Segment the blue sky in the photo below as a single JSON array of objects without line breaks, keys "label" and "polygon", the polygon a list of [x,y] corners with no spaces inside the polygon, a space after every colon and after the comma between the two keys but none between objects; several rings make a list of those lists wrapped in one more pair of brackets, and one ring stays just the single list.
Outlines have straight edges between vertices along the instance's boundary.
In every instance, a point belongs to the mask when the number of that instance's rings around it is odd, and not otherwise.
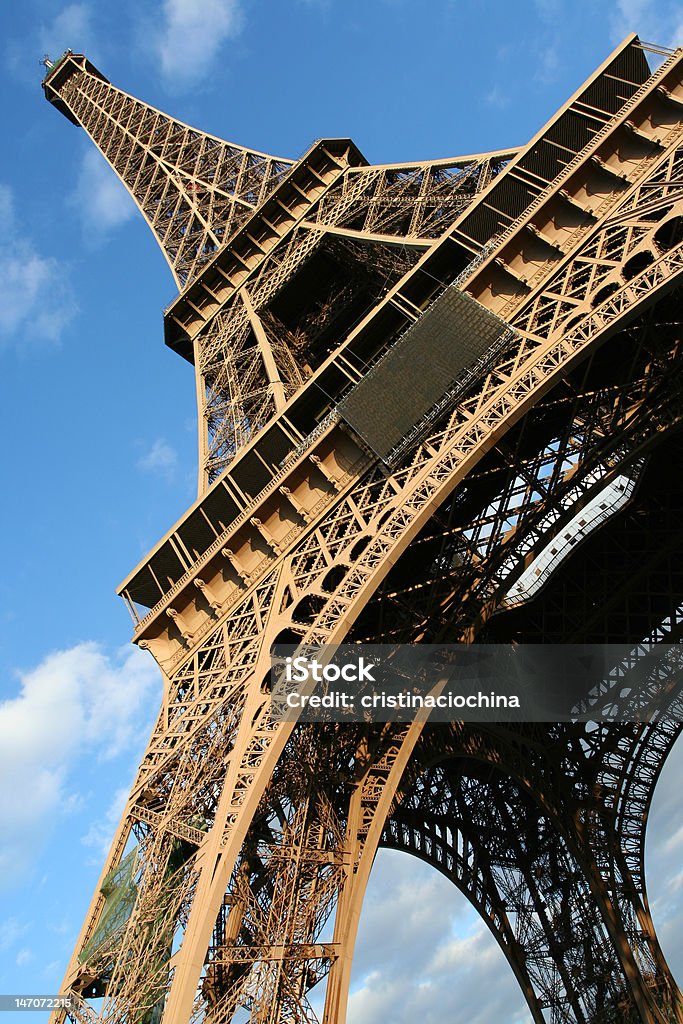
[{"label": "blue sky", "polygon": [[[0,163],[0,364],[2,571],[0,575],[0,993],[56,992],[159,700],[159,682],[152,659],[128,646],[131,621],[113,589],[192,501],[196,487],[194,384],[190,367],[162,345],[162,309],[174,296],[173,280],[150,232],[85,136],[41,97],[39,57],[69,48],[86,53],[113,83],[185,121],[232,141],[295,158],[318,136],[351,136],[372,162],[440,157],[524,143],[629,30],[667,46],[683,40],[683,4],[665,0],[621,0],[617,3],[558,0],[429,0],[121,0],[117,2],[4,1],[0,15],[0,91],[4,150]],[[387,854],[378,857],[360,934],[349,1020],[365,1024],[441,1019],[448,1009],[452,1024],[513,1024],[527,1018],[511,974],[481,924],[445,881],[409,859]],[[677,749],[661,780],[650,831],[651,892],[663,945],[683,982],[682,813],[676,796],[683,752]]]}]

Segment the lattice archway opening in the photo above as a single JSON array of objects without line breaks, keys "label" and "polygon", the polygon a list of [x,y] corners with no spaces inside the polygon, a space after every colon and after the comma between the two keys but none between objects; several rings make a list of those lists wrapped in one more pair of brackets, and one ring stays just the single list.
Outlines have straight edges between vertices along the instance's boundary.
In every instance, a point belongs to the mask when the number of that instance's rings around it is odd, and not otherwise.
[{"label": "lattice archway opening", "polygon": [[679,735],[664,764],[653,794],[645,839],[645,874],[650,908],[658,938],[672,974],[679,987],[683,984],[683,945],[680,940],[683,922],[683,807],[680,800],[681,782],[683,775],[683,736]]},{"label": "lattice archway opening", "polygon": [[[650,1018],[640,1015],[667,998],[661,988],[669,971],[647,921],[647,897],[635,894],[636,878],[625,877],[626,861],[612,850],[613,865],[608,869],[599,841],[600,824],[590,821],[581,798],[553,807],[551,788],[541,782],[543,773],[554,769],[542,760],[533,768],[533,756],[525,758],[526,769],[519,775],[510,765],[515,756],[495,730],[454,724],[423,733],[423,750],[416,754],[424,769],[405,786],[403,800],[386,821],[380,845],[409,853],[435,868],[455,885],[478,913],[502,952],[528,1003],[528,1017],[492,1015],[503,1022],[528,1019],[539,1024],[605,1024],[616,1020],[628,1024]],[[533,743],[533,727],[521,726],[518,744]],[[558,741],[565,727],[548,725]],[[633,900],[621,899],[622,888],[632,890]],[[612,909],[619,904],[618,920]]]},{"label": "lattice archway opening", "polygon": [[470,1024],[486,1012],[501,1024],[532,1024],[527,1005],[498,944],[466,897],[441,872],[418,858],[397,850],[380,849],[374,862],[362,909],[354,959],[346,1024],[379,1024],[390,1019],[395,1024],[414,1024],[418,1019],[426,1024]]}]

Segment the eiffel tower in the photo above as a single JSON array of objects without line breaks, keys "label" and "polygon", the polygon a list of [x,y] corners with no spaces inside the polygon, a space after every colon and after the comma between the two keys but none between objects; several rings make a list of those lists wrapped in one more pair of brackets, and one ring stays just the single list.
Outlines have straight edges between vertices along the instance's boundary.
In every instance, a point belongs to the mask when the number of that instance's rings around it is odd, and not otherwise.
[{"label": "eiffel tower", "polygon": [[644,877],[644,831],[655,781],[680,729],[670,717],[638,723],[307,723],[274,721],[270,704],[270,651],[273,643],[676,643],[683,629],[683,395],[679,274],[683,268],[683,52],[648,47],[631,34],[523,148],[417,163],[372,166],[349,139],[320,139],[297,161],[255,152],[195,130],[117,89],[84,56],[68,51],[46,70],[46,98],[91,138],[134,198],[167,259],[180,293],[165,314],[165,342],[195,368],[199,409],[199,494],[196,502],[119,587],[134,619],[134,642],[154,655],[164,679],[161,708],[64,980],[72,1005],[54,1020],[312,1024],[317,998],[325,1024],[345,1021],[354,939],[373,860],[380,846],[413,853],[449,878],[480,912],[518,980],[536,1024],[683,1021],[683,1004],[654,932]]}]

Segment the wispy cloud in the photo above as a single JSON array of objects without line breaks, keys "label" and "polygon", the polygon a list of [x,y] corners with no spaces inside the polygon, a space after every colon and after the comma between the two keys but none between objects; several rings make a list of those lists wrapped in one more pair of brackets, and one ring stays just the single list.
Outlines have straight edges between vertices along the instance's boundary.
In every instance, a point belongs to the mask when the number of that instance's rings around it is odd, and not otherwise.
[{"label": "wispy cloud", "polygon": [[534,78],[543,83],[549,83],[556,80],[560,69],[560,60],[557,45],[550,45],[551,44],[542,47],[538,56]]},{"label": "wispy cloud", "polygon": [[136,209],[134,202],[121,182],[103,157],[96,149],[90,148],[84,153],[75,190],[70,201],[78,211],[84,231],[88,239],[101,240],[111,231],[121,226],[135,215]]},{"label": "wispy cloud", "polygon": [[174,476],[178,462],[178,457],[176,452],[164,439],[158,438],[152,445],[149,451],[139,458],[137,464],[141,470],[153,472],[170,479]]},{"label": "wispy cloud", "polygon": [[29,949],[24,947],[18,953],[16,957],[16,964],[18,967],[22,967],[26,966],[32,962],[34,958],[33,953]]},{"label": "wispy cloud", "polygon": [[81,841],[84,846],[93,847],[98,855],[97,862],[108,853],[115,830],[125,806],[129,791],[129,787],[122,787],[116,791],[111,803],[103,817],[92,823],[87,833],[81,837]]},{"label": "wispy cloud", "polygon": [[[399,853],[380,851],[370,881],[360,923],[348,1017],[349,1024],[380,1024],[389,1019],[395,1024],[412,1024],[416,1020],[436,1024],[446,1018],[453,1024],[531,1024],[531,1017],[522,996],[498,946],[481,919],[447,881],[429,867]],[[647,838],[646,877],[657,934],[675,977],[683,979],[683,892],[679,838],[683,832],[683,805],[680,799],[680,779],[683,772],[683,738],[674,747],[655,792]]]},{"label": "wispy cloud", "polygon": [[49,54],[54,59],[69,48],[77,52],[86,53],[93,59],[96,49],[96,43],[92,23],[92,11],[86,3],[73,3],[66,6],[54,16],[51,22],[40,27],[39,40],[42,51]]},{"label": "wispy cloud", "polygon": [[534,0],[534,6],[542,19],[549,22],[555,22],[563,17],[562,4],[562,0]]},{"label": "wispy cloud", "polygon": [[193,86],[211,72],[213,64],[225,42],[239,33],[242,27],[243,19],[239,0],[205,0],[200,4],[193,0],[164,0],[158,25],[154,48],[158,56],[161,72],[168,86],[179,91]]},{"label": "wispy cloud", "polygon": [[683,804],[680,798],[680,781],[683,770],[683,740],[679,739],[672,750],[656,788],[649,817],[645,859],[649,901],[658,937],[670,966],[679,983],[683,980],[683,877],[681,871],[681,855],[680,840],[683,833]]},{"label": "wispy cloud", "polygon": [[13,947],[26,932],[29,926],[27,921],[19,922],[16,917],[12,917],[0,922],[0,951],[5,952]]},{"label": "wispy cloud", "polygon": [[498,109],[504,109],[510,105],[510,98],[506,91],[498,86],[493,86],[483,97],[484,103],[489,106]]},{"label": "wispy cloud", "polygon": [[[97,64],[100,59],[100,51],[93,23],[93,12],[91,6],[84,2],[74,2],[62,6],[58,3],[43,4],[44,9],[51,8],[49,20],[31,19],[27,32],[21,35],[11,35],[11,18],[7,18],[7,31],[3,34],[4,68],[33,92],[36,85],[36,68],[33,60],[27,60],[27,54],[41,55],[46,54],[56,61],[68,47],[77,53],[84,53]],[[47,10],[43,18],[48,19]]]},{"label": "wispy cloud", "polygon": [[7,185],[0,185],[0,231],[3,237],[3,248],[0,254],[0,339],[58,341],[77,309],[66,271],[56,258],[41,254],[18,222],[12,190]]},{"label": "wispy cloud", "polygon": [[380,851],[362,911],[357,952],[353,961],[361,968],[354,971],[348,1017],[349,1024],[380,1024],[388,1019],[397,1024],[412,1024],[416,1019],[428,1024],[438,1024],[446,1018],[454,1024],[484,1024],[491,1021],[532,1023],[516,981],[493,937],[474,911],[448,881],[431,868],[404,854]]},{"label": "wispy cloud", "polygon": [[683,43],[683,4],[678,0],[617,0],[614,10],[612,21],[615,40],[621,39],[630,32],[636,32],[643,40],[660,44],[664,46],[676,47]]},{"label": "wispy cloud", "polygon": [[0,776],[13,781],[0,789],[0,819],[4,823],[0,838],[0,879],[9,884],[28,866],[59,813],[67,813],[80,802],[74,790],[77,765],[84,758],[110,759],[130,748],[149,727],[151,697],[158,687],[158,673],[150,657],[135,649],[111,658],[94,643],[85,643],[49,655],[36,668],[20,676],[19,695],[0,703]]}]

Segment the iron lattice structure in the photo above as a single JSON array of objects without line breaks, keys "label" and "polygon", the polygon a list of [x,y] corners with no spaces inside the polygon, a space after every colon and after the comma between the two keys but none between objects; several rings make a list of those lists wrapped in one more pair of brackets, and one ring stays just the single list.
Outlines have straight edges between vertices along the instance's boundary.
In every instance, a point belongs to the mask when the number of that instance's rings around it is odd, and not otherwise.
[{"label": "iron lattice structure", "polygon": [[636,724],[326,724],[278,723],[271,718],[268,692],[273,642],[632,642],[634,653],[679,640],[683,622],[683,475],[680,283],[683,257],[683,51],[667,52],[654,72],[637,37],[630,36],[524,148],[419,164],[369,165],[349,139],[319,140],[296,163],[248,151],[185,126],[113,87],[84,57],[67,52],[48,72],[43,85],[49,101],[88,132],[142,209],[183,291],[165,314],[166,342],[195,366],[199,411],[199,499],[120,586],[135,619],[135,642],[152,652],[164,675],[162,706],[65,979],[74,1021],[314,1022],[310,991],[325,980],[323,1021],[344,1021],[355,933],[372,862],[380,845],[411,852],[446,874],[477,908],[505,953],[537,1022],[683,1021],[682,1001],[658,944],[648,906],[643,866],[645,828],[653,787],[679,728],[671,718]]}]

